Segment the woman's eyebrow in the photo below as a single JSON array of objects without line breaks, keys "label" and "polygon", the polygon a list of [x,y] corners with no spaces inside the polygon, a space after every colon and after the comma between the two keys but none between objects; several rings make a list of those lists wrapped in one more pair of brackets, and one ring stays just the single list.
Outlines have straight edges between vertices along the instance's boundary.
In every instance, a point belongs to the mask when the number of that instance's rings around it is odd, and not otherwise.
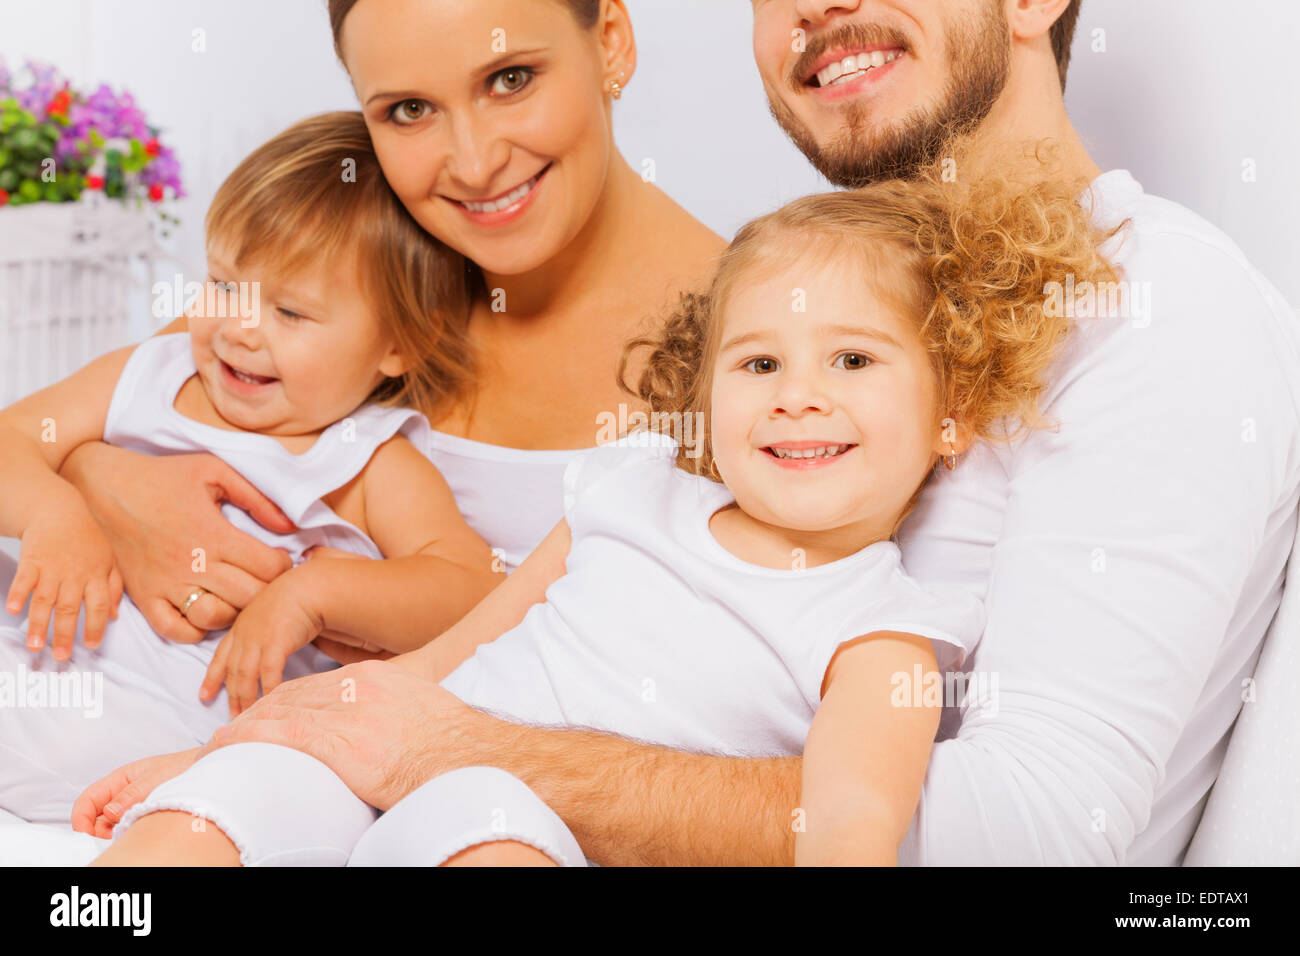
[{"label": "woman's eyebrow", "polygon": [[[512,50],[493,59],[474,71],[475,75],[481,75],[491,73],[501,66],[518,58],[525,57],[547,52],[548,48],[544,47],[532,47]],[[416,90],[408,89],[404,90],[377,92],[366,99],[365,105],[369,105],[379,99],[394,99],[399,100],[424,98],[424,94]]]}]

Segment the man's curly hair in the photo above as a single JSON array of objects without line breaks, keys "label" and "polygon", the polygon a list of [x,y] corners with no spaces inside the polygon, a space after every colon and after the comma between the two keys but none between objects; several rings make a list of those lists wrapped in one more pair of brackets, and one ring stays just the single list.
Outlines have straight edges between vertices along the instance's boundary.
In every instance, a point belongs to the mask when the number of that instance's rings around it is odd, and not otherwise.
[{"label": "man's curly hair", "polygon": [[[702,413],[708,422],[713,367],[722,336],[722,320],[732,291],[740,282],[796,262],[857,268],[878,298],[912,319],[932,360],[941,417],[953,419],[973,439],[1010,441],[1032,429],[1051,426],[1038,409],[1049,371],[1074,323],[1048,306],[1050,283],[1116,282],[1118,274],[1098,248],[1122,227],[1104,231],[1093,224],[1080,201],[1088,183],[1050,175],[1055,161],[1049,146],[1034,150],[1042,174],[1025,183],[1001,174],[965,181],[951,174],[966,163],[968,146],[952,143],[943,158],[911,179],[882,181],[859,189],[803,197],[744,226],[724,253],[708,290],[682,294],[658,332],[631,341],[624,354],[619,380],[656,413]],[[712,478],[712,443],[706,427],[698,449],[681,448],[677,464],[690,473]],[[632,355],[646,349],[650,352],[637,384],[626,384]]]}]

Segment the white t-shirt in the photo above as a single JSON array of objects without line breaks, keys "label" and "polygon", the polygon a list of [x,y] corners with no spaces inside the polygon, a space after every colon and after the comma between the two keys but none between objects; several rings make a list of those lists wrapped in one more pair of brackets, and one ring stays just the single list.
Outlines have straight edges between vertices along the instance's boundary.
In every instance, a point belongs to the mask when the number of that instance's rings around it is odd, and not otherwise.
[{"label": "white t-shirt", "polygon": [[680,471],[674,464],[675,445],[632,440],[575,458],[564,475],[564,506],[572,541],[564,575],[548,588],[545,602],[533,606],[518,627],[483,646],[442,683],[470,704],[530,724],[583,726],[683,749],[730,755],[800,755],[831,658],[840,643],[880,630],[915,633],[947,646],[935,650],[955,660],[974,645],[983,626],[983,605],[963,588],[944,593],[923,588],[904,573],[896,544],[883,540],[834,563],[795,570],[770,569],[747,563],[723,548],[708,529],[709,517],[735,499],[724,486]]},{"label": "white t-shirt", "polygon": [[1082,319],[1053,371],[1044,409],[1062,422],[1058,432],[1039,432],[1016,446],[976,446],[951,473],[941,471],[899,533],[907,570],[928,586],[963,586],[986,600],[988,627],[968,666],[998,687],[988,706],[970,708],[934,749],[916,816],[899,856],[909,864],[1098,863],[1179,864],[1216,776],[1265,632],[1279,602],[1285,562],[1296,535],[1300,472],[1300,328],[1280,297],[1223,233],[1180,206],[1145,194],[1127,171],[1111,171],[1093,183],[1097,221],[1112,224],[1131,217],[1130,231],[1107,249],[1131,283],[1128,315]]}]

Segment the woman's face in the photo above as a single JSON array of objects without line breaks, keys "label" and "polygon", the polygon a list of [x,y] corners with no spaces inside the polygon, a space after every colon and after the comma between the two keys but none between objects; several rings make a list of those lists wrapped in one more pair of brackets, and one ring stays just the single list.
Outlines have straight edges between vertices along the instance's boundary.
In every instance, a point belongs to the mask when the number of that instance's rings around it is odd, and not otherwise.
[{"label": "woman's face", "polygon": [[713,367],[711,435],[717,468],[741,508],[753,518],[775,527],[808,532],[850,530],[887,538],[899,514],[944,449],[936,399],[936,381],[927,352],[912,321],[900,316],[862,281],[856,268],[832,261],[822,265],[799,263],[737,284],[724,309],[720,349]]},{"label": "woman's face", "polygon": [[360,0],[343,23],[341,48],[387,181],[416,220],[428,231],[491,273],[519,276],[550,260],[579,234],[602,194],[613,147],[604,83],[609,71],[599,29],[583,31],[565,3],[553,0]]}]

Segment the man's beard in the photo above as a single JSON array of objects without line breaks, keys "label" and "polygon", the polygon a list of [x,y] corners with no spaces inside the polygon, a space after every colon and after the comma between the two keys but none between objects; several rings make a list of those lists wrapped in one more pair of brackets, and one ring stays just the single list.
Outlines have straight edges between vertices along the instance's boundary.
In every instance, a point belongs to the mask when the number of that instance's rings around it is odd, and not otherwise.
[{"label": "man's beard", "polygon": [[[858,188],[878,180],[908,177],[937,159],[949,138],[972,132],[985,118],[1005,87],[1010,63],[1010,32],[1001,3],[990,2],[967,23],[949,23],[945,36],[950,48],[950,79],[936,107],[918,106],[893,123],[881,123],[877,132],[867,132],[868,108],[860,101],[848,103],[842,110],[844,120],[841,129],[825,147],[819,145],[814,136],[777,95],[770,96],[770,108],[777,122],[820,173],[833,183],[844,188]],[[810,62],[826,50],[840,47],[855,48],[884,42],[907,48],[905,36],[872,24],[850,24],[814,49],[809,49],[801,63]]]}]

